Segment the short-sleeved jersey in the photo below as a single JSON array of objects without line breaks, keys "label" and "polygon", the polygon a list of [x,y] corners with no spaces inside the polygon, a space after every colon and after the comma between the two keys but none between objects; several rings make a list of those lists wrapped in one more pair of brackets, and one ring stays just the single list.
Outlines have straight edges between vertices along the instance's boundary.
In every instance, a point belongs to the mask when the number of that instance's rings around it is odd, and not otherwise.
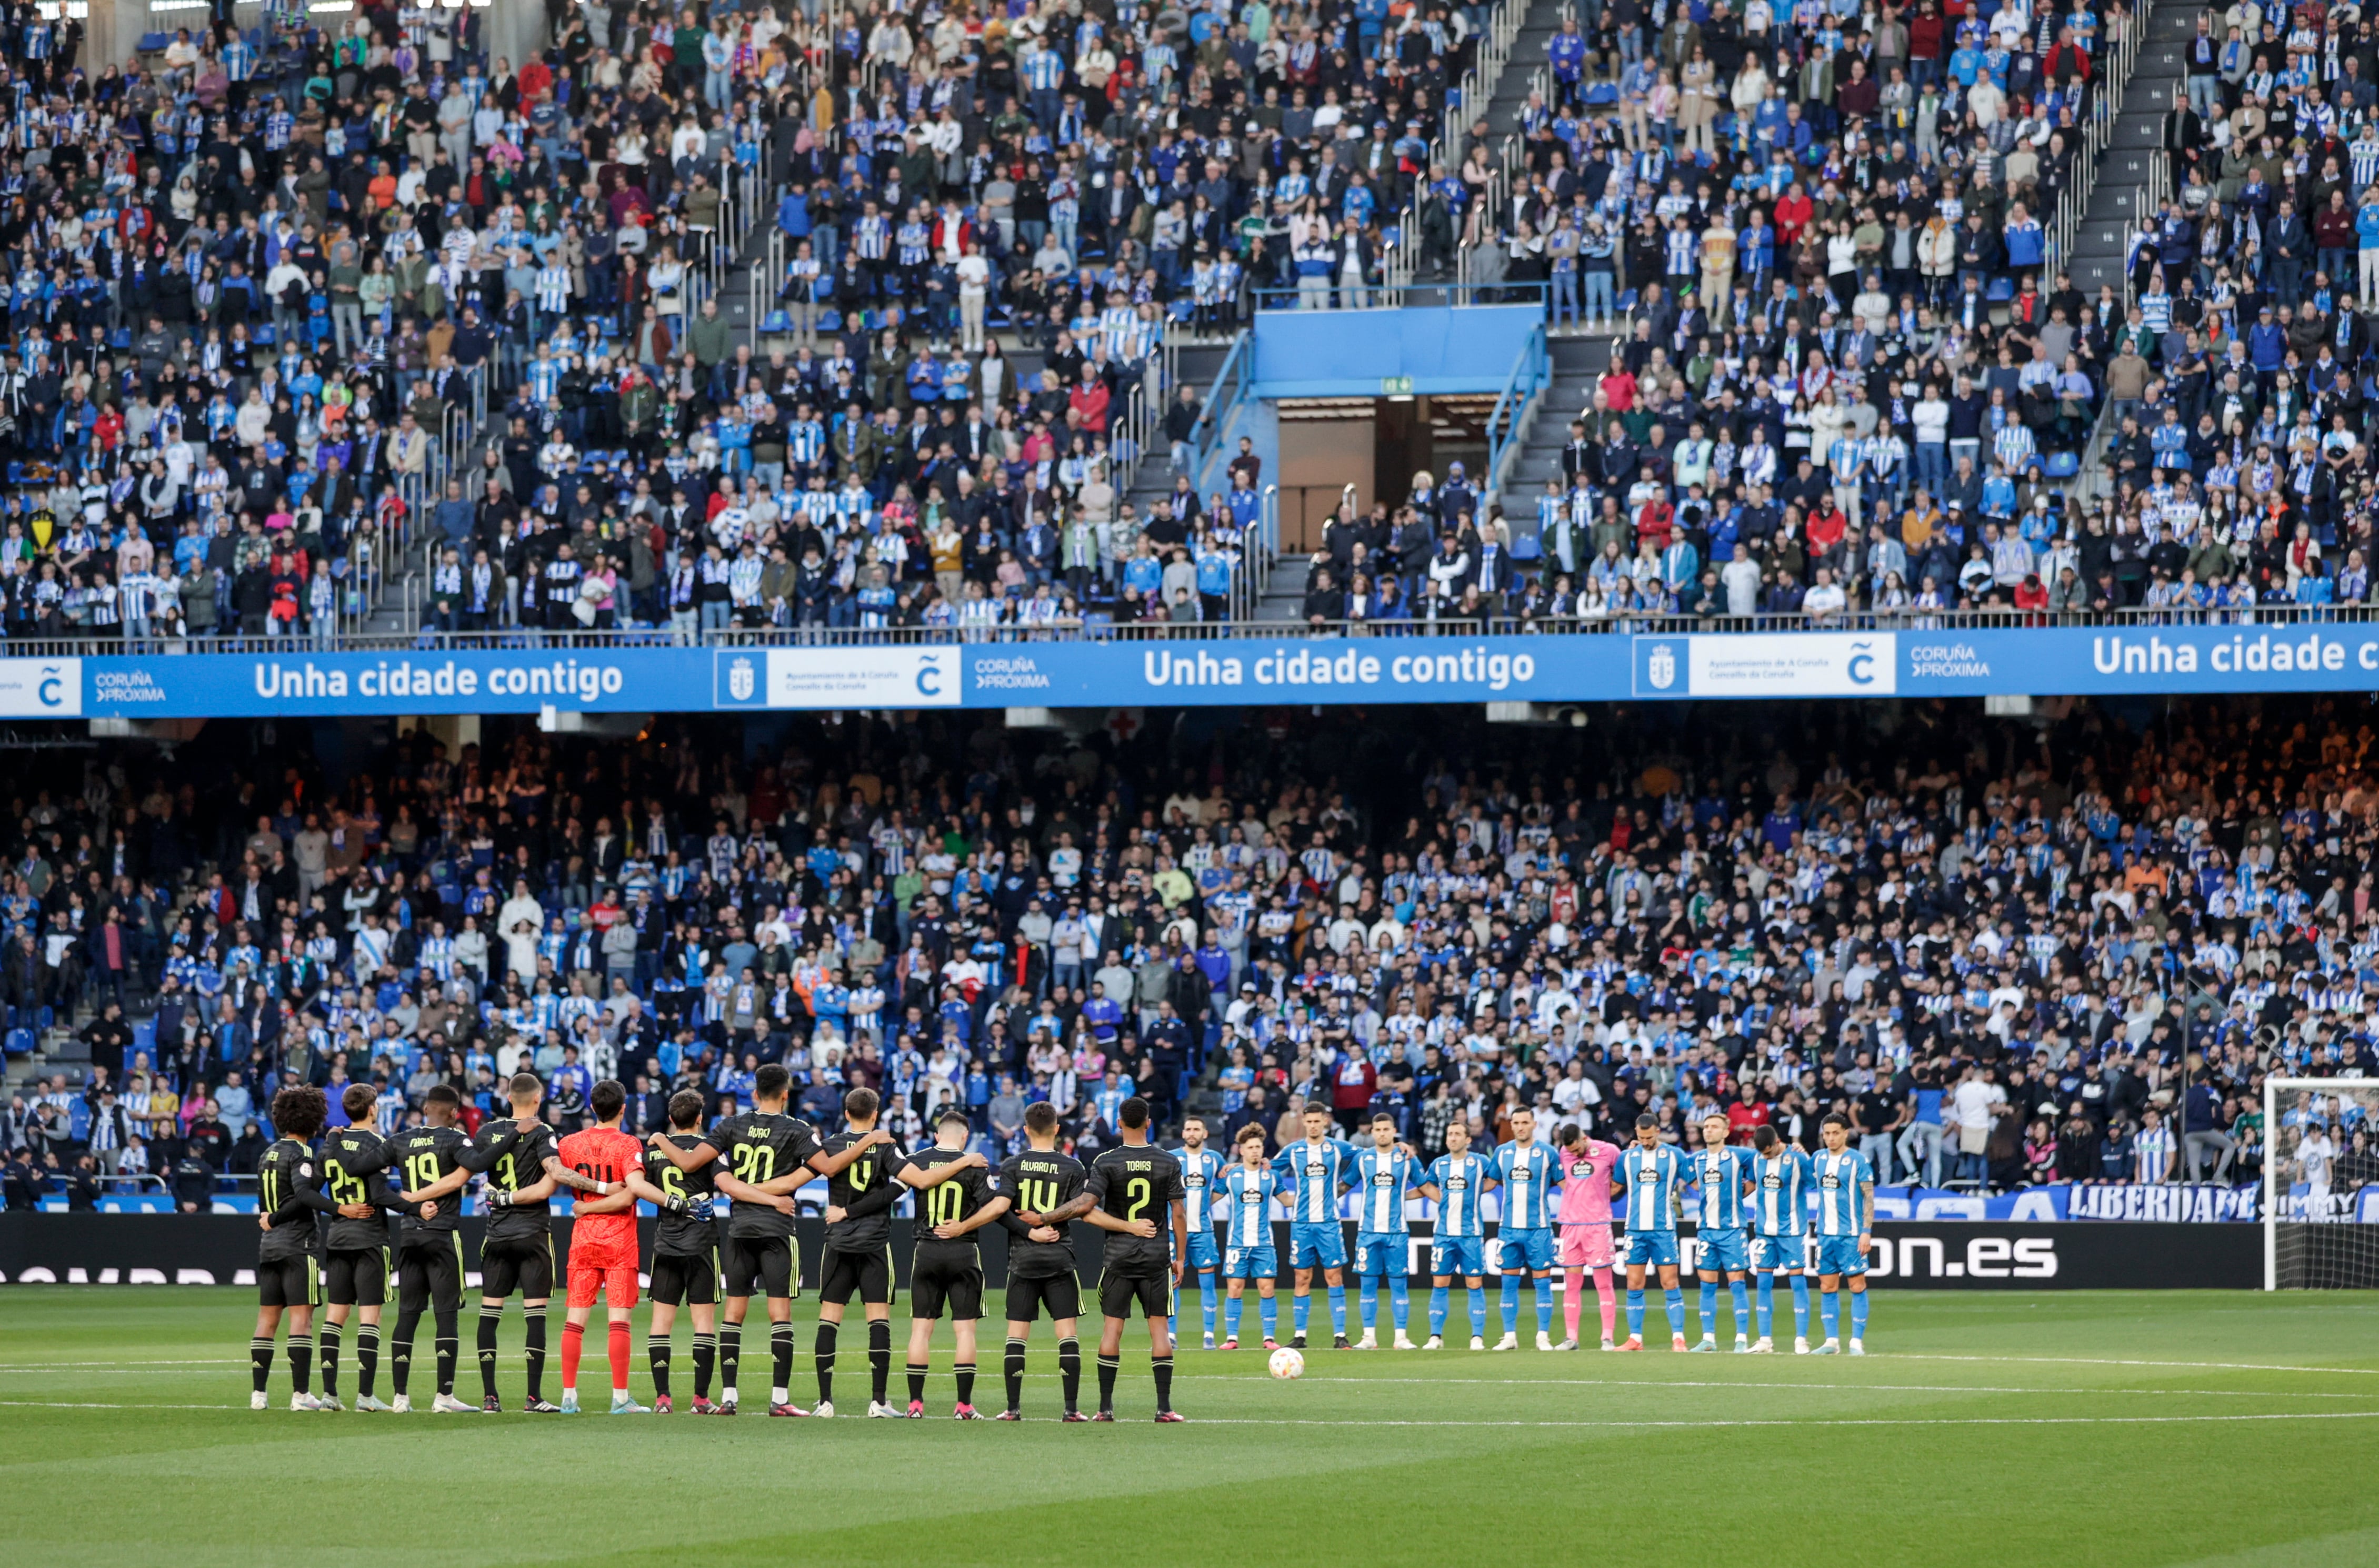
[{"label": "short-sleeved jersey", "polygon": [[1630,1233],[1673,1234],[1677,1227],[1676,1199],[1685,1173],[1685,1159],[1675,1147],[1664,1144],[1648,1150],[1639,1144],[1627,1148],[1619,1164],[1619,1175],[1627,1188],[1627,1228]]},{"label": "short-sleeved jersey", "polygon": [[[979,1255],[980,1228],[952,1241],[933,1235],[936,1226],[961,1223],[998,1195],[996,1172],[971,1169],[916,1193],[914,1237],[916,1257],[920,1260],[945,1260],[960,1257],[972,1258]],[[901,1159],[896,1170],[915,1169],[924,1174],[965,1158],[969,1151],[931,1146]]]},{"label": "short-sleeved jersey", "polygon": [[1747,1224],[1745,1187],[1753,1180],[1754,1157],[1748,1149],[1731,1145],[1713,1150],[1705,1147],[1692,1154],[1692,1169],[1698,1194],[1697,1209],[1697,1226],[1703,1231],[1741,1231]]},{"label": "short-sleeved jersey", "polygon": [[[895,1143],[872,1148],[827,1178],[827,1205],[850,1211],[902,1166],[905,1156]],[[877,1251],[889,1245],[889,1210],[872,1211],[825,1226],[826,1246],[843,1251],[862,1252]],[[827,1155],[841,1155],[868,1134],[845,1128],[824,1138],[820,1148]]]},{"label": "short-sleeved jersey", "polygon": [[1862,1193],[1866,1185],[1873,1181],[1871,1170],[1864,1155],[1853,1148],[1840,1152],[1819,1151],[1812,1160],[1813,1182],[1817,1195],[1817,1234],[1822,1236],[1856,1236],[1866,1233],[1871,1221],[1868,1200]]},{"label": "short-sleeved jersey", "polygon": [[[596,1127],[570,1134],[559,1142],[559,1155],[564,1166],[597,1182],[617,1184],[641,1167],[645,1148],[636,1139],[617,1128]],[[570,1256],[573,1268],[632,1268],[638,1263],[637,1215],[634,1206],[620,1213],[588,1215],[581,1212],[574,1216],[570,1240]]]},{"label": "short-sleeved jersey", "polygon": [[1209,1146],[1194,1150],[1184,1148],[1173,1152],[1180,1166],[1187,1217],[1192,1228],[1211,1231],[1213,1204],[1219,1192],[1219,1183],[1226,1163],[1220,1152]]},{"label": "short-sleeved jersey", "polygon": [[[388,1206],[389,1191],[382,1174],[389,1162],[388,1146],[374,1128],[352,1124],[327,1134],[321,1154],[321,1188],[336,1204],[371,1204],[377,1211]],[[366,1250],[385,1246],[389,1240],[386,1214],[377,1212],[368,1220],[352,1220],[340,1215],[332,1219],[325,1240],[328,1249],[334,1251]]]},{"label": "short-sleeved jersey", "polygon": [[1353,1148],[1331,1138],[1320,1143],[1301,1140],[1286,1146],[1274,1159],[1274,1169],[1280,1182],[1280,1195],[1292,1222],[1312,1224],[1336,1221],[1338,1196],[1353,1183]]},{"label": "short-sleeved jersey", "polygon": [[[706,1140],[717,1149],[729,1175],[756,1187],[797,1171],[822,1151],[812,1125],[791,1115],[753,1111],[723,1117],[711,1130]],[[793,1235],[793,1218],[770,1205],[737,1201],[730,1208],[729,1233],[731,1237],[786,1237]]]},{"label": "short-sleeved jersey", "polygon": [[1359,1151],[1355,1161],[1359,1234],[1404,1235],[1409,1230],[1406,1209],[1407,1196],[1421,1180],[1418,1160],[1394,1145],[1385,1151],[1376,1147]]},{"label": "short-sleeved jersey", "polygon": [[[716,1161],[690,1173],[681,1169],[661,1151],[647,1147],[642,1152],[646,1180],[665,1192],[687,1198],[690,1208],[682,1214],[663,1211],[658,1220],[655,1240],[655,1256],[706,1257],[715,1247],[715,1190],[712,1177]],[[698,1134],[673,1132],[664,1136],[681,1151],[690,1151],[704,1141]]]},{"label": "short-sleeved jersey", "polygon": [[1808,1153],[1795,1146],[1784,1143],[1774,1159],[1754,1155],[1753,1170],[1756,1190],[1750,1206],[1754,1232],[1763,1237],[1798,1236],[1805,1234],[1807,1226],[1807,1201],[1813,1171]]},{"label": "short-sleeved jersey", "polygon": [[1560,1224],[1608,1224],[1612,1218],[1610,1177],[1622,1154],[1617,1146],[1597,1140],[1586,1140],[1562,1153],[1564,1176],[1557,1215]]},{"label": "short-sleeved jersey", "polygon": [[1551,1147],[1535,1141],[1514,1140],[1496,1148],[1492,1159],[1492,1176],[1501,1187],[1502,1212],[1500,1225],[1503,1231],[1551,1229],[1555,1202],[1552,1191],[1561,1179],[1561,1167]]},{"label": "short-sleeved jersey", "polygon": [[1436,1188],[1438,1210],[1433,1234],[1452,1237],[1477,1237],[1484,1235],[1480,1203],[1491,1171],[1487,1161],[1473,1150],[1458,1154],[1445,1153],[1431,1164],[1427,1183]]},{"label": "short-sleeved jersey", "polygon": [[[1016,1211],[1045,1214],[1073,1201],[1083,1191],[1088,1173],[1081,1162],[1061,1152],[1029,1149],[1008,1158],[998,1169],[999,1190],[1009,1196]],[[1054,1277],[1071,1272],[1075,1263],[1069,1223],[1057,1227],[1062,1234],[1058,1241],[1044,1243],[1011,1235],[1008,1256],[1010,1277],[1023,1279]]]},{"label": "short-sleeved jersey", "polygon": [[1173,1256],[1170,1236],[1172,1203],[1183,1198],[1178,1162],[1168,1152],[1152,1145],[1118,1145],[1101,1152],[1092,1164],[1085,1188],[1106,1213],[1124,1220],[1147,1219],[1154,1222],[1156,1235],[1146,1238],[1109,1232],[1105,1235],[1104,1261],[1107,1269],[1145,1277],[1170,1269]]},{"label": "short-sleeved jersey", "polygon": [[[400,1190],[420,1191],[458,1169],[483,1173],[514,1149],[518,1137],[509,1120],[483,1127],[481,1139],[474,1142],[456,1126],[425,1126],[409,1129],[383,1141],[391,1185]],[[438,1214],[427,1220],[409,1213],[400,1222],[400,1236],[426,1234],[442,1236],[458,1229],[463,1198],[457,1192],[438,1202]]]},{"label": "short-sleeved jersey", "polygon": [[[498,1153],[488,1171],[491,1189],[515,1193],[543,1180],[545,1160],[556,1156],[557,1145],[552,1128],[541,1124],[518,1135],[512,1146]],[[545,1200],[489,1210],[485,1236],[488,1242],[545,1239],[549,1235],[549,1205]],[[500,1123],[484,1125],[475,1144],[493,1144],[501,1135],[495,1131]]]},{"label": "short-sleeved jersey", "polygon": [[1226,1247],[1239,1249],[1273,1245],[1270,1203],[1277,1189],[1277,1178],[1269,1164],[1252,1170],[1242,1164],[1232,1165],[1222,1177],[1222,1191],[1226,1201]]},{"label": "short-sleeved jersey", "polygon": [[320,1169],[314,1152],[307,1143],[285,1137],[272,1144],[259,1164],[260,1212],[266,1216],[269,1227],[260,1239],[260,1262],[284,1261],[315,1253],[318,1237],[317,1214],[321,1212],[319,1190]]}]

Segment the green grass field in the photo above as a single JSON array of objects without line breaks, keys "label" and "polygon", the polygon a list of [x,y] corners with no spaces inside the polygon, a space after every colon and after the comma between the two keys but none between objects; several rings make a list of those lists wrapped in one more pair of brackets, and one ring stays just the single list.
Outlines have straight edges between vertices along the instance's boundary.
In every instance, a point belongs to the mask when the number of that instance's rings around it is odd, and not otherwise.
[{"label": "green grass field", "polygon": [[[1144,1337],[1127,1350],[1117,1427],[1058,1425],[1055,1352],[1036,1341],[1023,1426],[953,1423],[946,1338],[923,1422],[721,1420],[260,1414],[247,1410],[249,1291],[10,1286],[0,1297],[0,1533],[25,1564],[382,1564],[884,1562],[1104,1564],[1157,1560],[1442,1564],[1514,1549],[1801,1562],[2321,1565],[2379,1562],[2379,1301],[2366,1296],[2177,1293],[1879,1295],[1866,1359],[1314,1351],[1302,1381],[1269,1380],[1262,1354],[1183,1351],[1176,1400],[1191,1425],[1153,1425]],[[845,1335],[836,1389],[843,1410],[864,1409],[866,1363]],[[815,1395],[806,1300],[797,1304],[796,1398]],[[507,1321],[501,1391],[519,1402],[518,1309]],[[999,1403],[996,1321],[978,1403]],[[607,1380],[598,1333],[584,1381],[598,1402]],[[692,1387],[682,1324],[675,1364],[681,1401]],[[466,1314],[462,1393],[477,1397]],[[274,1368],[274,1405],[287,1403],[286,1360]],[[639,1316],[634,1388],[647,1396]],[[427,1405],[427,1338],[413,1393]]]}]

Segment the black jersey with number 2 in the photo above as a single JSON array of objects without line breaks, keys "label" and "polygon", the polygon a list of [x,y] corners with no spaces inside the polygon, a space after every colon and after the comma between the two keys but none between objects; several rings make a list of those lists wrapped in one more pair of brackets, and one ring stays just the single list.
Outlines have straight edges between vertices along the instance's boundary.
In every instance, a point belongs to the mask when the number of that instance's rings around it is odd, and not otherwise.
[{"label": "black jersey with number 2", "polygon": [[1153,1221],[1156,1235],[1146,1238],[1110,1232],[1105,1234],[1104,1261],[1106,1268],[1141,1275],[1170,1269],[1173,1253],[1169,1237],[1172,1202],[1185,1199],[1178,1163],[1170,1152],[1152,1145],[1119,1145],[1104,1150],[1092,1163],[1086,1188],[1100,1209],[1117,1219]]}]

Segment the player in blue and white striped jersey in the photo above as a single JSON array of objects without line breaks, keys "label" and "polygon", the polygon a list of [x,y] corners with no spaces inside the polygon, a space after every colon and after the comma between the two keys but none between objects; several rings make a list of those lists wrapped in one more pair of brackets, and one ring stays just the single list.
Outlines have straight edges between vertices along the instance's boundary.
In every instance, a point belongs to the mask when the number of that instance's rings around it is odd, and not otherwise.
[{"label": "player in blue and white striped jersey", "polygon": [[1335,1348],[1351,1348],[1346,1333],[1345,1240],[1338,1212],[1339,1196],[1353,1184],[1354,1149],[1334,1136],[1332,1116],[1326,1107],[1310,1106],[1303,1114],[1304,1139],[1285,1147],[1273,1163],[1290,1217],[1290,1266],[1294,1270],[1293,1346],[1303,1350],[1310,1312],[1312,1274],[1317,1265],[1323,1270]]},{"label": "player in blue and white striped jersey", "polygon": [[1701,1122],[1703,1146],[1692,1158],[1698,1192],[1697,1241],[1701,1339],[1693,1348],[1698,1353],[1716,1353],[1717,1286],[1722,1273],[1730,1287],[1733,1312],[1735,1353],[1750,1352],[1752,1316],[1747,1285],[1748,1259],[1745,1199],[1753,1188],[1751,1151],[1727,1142],[1732,1127],[1724,1112],[1713,1112]]},{"label": "player in blue and white striped jersey", "polygon": [[1277,1252],[1273,1241],[1271,1201],[1278,1188],[1274,1173],[1264,1153],[1265,1136],[1261,1127],[1252,1123],[1242,1128],[1238,1145],[1239,1160],[1220,1177],[1220,1193],[1226,1203],[1224,1257],[1226,1291],[1223,1350],[1237,1350],[1245,1286],[1252,1279],[1258,1286],[1264,1349],[1276,1348],[1276,1306]]},{"label": "player in blue and white striped jersey", "polygon": [[1467,1123],[1458,1116],[1446,1128],[1447,1152],[1431,1163],[1421,1193],[1439,1206],[1431,1249],[1432,1284],[1430,1309],[1431,1334],[1422,1349],[1441,1349],[1452,1281],[1458,1272],[1467,1288],[1471,1328],[1470,1349],[1485,1350],[1484,1238],[1479,1204],[1491,1173],[1488,1161],[1471,1150]]},{"label": "player in blue and white striped jersey", "polygon": [[1821,1316],[1827,1335],[1816,1354],[1840,1354],[1840,1291],[1846,1277],[1852,1296],[1849,1355],[1864,1356],[1863,1338],[1867,1316],[1866,1254],[1872,1244],[1875,1180],[1865,1156],[1849,1147],[1850,1123],[1841,1113],[1830,1113],[1820,1124],[1824,1148],[1813,1160],[1813,1179],[1817,1200],[1817,1230]]},{"label": "player in blue and white striped jersey", "polygon": [[1186,1238],[1185,1269],[1196,1276],[1202,1304],[1204,1349],[1215,1348],[1216,1278],[1221,1260],[1213,1230],[1212,1212],[1225,1162],[1219,1152],[1206,1145],[1207,1128],[1203,1119],[1194,1115],[1185,1117],[1181,1128],[1183,1144],[1175,1153],[1180,1166],[1189,1227]]},{"label": "player in blue and white striped jersey", "polygon": [[1500,1304],[1503,1333],[1496,1350],[1517,1348],[1518,1291],[1522,1278],[1531,1279],[1538,1322],[1537,1349],[1554,1349],[1551,1335],[1554,1309],[1550,1280],[1553,1259],[1554,1189],[1564,1177],[1560,1163],[1550,1146],[1534,1141],[1534,1113],[1523,1107],[1513,1112],[1510,1121],[1512,1138],[1494,1152],[1492,1176],[1501,1188],[1503,1208],[1498,1236],[1501,1268]]},{"label": "player in blue and white striped jersey", "polygon": [[1807,1152],[1784,1141],[1772,1127],[1762,1126],[1755,1132],[1754,1194],[1752,1201],[1753,1266],[1757,1274],[1757,1313],[1759,1336],[1754,1347],[1755,1353],[1771,1353],[1775,1279],[1789,1276],[1793,1292],[1796,1354],[1808,1354],[1809,1297],[1805,1241],[1813,1168]]},{"label": "player in blue and white striped jersey", "polygon": [[1381,1280],[1387,1281],[1395,1349],[1418,1348],[1407,1337],[1408,1309],[1409,1230],[1406,1213],[1406,1198],[1421,1182],[1417,1154],[1398,1141],[1395,1118],[1383,1113],[1373,1117],[1371,1128],[1371,1147],[1359,1151],[1355,1161],[1356,1191],[1359,1206],[1356,1259],[1362,1332],[1357,1349],[1377,1349],[1376,1323]]},{"label": "player in blue and white striped jersey", "polygon": [[1626,1251],[1628,1339],[1619,1349],[1640,1352],[1646,1308],[1644,1291],[1648,1269],[1657,1269],[1673,1333],[1673,1351],[1685,1352],[1685,1309],[1678,1275],[1677,1210],[1680,1192],[1686,1176],[1686,1161],[1678,1150],[1660,1141],[1657,1118],[1647,1113],[1637,1117],[1637,1142],[1622,1156],[1612,1179],[1614,1192],[1624,1189],[1627,1196]]}]

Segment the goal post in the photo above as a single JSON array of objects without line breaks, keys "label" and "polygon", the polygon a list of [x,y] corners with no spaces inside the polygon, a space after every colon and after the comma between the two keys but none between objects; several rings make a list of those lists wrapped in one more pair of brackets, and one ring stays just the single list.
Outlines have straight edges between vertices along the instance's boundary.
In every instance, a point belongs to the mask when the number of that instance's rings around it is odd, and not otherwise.
[{"label": "goal post", "polygon": [[2379,1080],[2267,1078],[2264,1098],[2262,1213],[2265,1288],[2379,1288]]}]

